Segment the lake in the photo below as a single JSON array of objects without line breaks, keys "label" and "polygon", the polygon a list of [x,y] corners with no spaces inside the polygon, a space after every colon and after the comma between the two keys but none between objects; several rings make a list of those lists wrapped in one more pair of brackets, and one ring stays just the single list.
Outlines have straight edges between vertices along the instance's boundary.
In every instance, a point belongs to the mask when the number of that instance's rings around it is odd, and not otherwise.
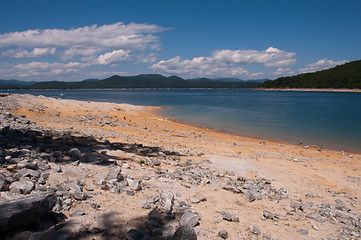
[{"label": "lake", "polygon": [[103,102],[126,103],[137,105],[154,106],[166,106],[166,109],[159,111],[160,114],[177,118],[179,121],[195,125],[242,135],[298,144],[313,145],[327,148],[361,153],[361,93],[343,92],[304,92],[258,91],[247,89],[179,89],[145,90],[43,90],[21,91],[5,91],[14,93],[40,95],[58,98]]}]

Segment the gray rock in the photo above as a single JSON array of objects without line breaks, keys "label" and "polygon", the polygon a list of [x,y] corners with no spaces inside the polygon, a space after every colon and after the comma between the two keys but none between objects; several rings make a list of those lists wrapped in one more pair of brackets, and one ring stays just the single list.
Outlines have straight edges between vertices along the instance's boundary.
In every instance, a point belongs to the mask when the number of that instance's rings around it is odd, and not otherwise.
[{"label": "gray rock", "polygon": [[126,233],[126,238],[129,240],[148,240],[149,238],[149,234],[143,231],[132,229]]},{"label": "gray rock", "polygon": [[154,208],[148,215],[148,219],[152,219],[155,220],[161,224],[163,224],[163,218],[159,211],[157,210],[159,209]]},{"label": "gray rock", "polygon": [[196,233],[193,228],[189,225],[182,225],[177,229],[172,238],[172,240],[197,240],[197,236]]},{"label": "gray rock", "polygon": [[82,192],[82,187],[77,183],[73,181],[66,183],[64,186],[65,189],[69,191],[70,190],[74,191],[75,192]]},{"label": "gray rock", "polygon": [[29,177],[38,178],[40,177],[40,173],[37,171],[30,169],[22,168],[24,169],[19,170],[14,176],[14,178],[19,180],[25,177]]},{"label": "gray rock", "polygon": [[319,215],[321,214],[319,213],[315,211],[316,212],[312,212],[306,215],[306,217],[310,218],[322,223],[325,222],[326,222],[326,220],[323,216]]},{"label": "gray rock", "polygon": [[12,183],[9,187],[10,191],[14,193],[27,194],[29,194],[33,189],[35,185],[34,184],[34,183],[28,180],[22,179],[24,180],[18,181],[16,181]]},{"label": "gray rock", "polygon": [[138,180],[127,178],[128,185],[130,190],[139,191],[141,189],[140,185],[140,181]]},{"label": "gray rock", "polygon": [[219,212],[222,216],[223,219],[231,222],[238,222],[240,221],[238,216],[234,214],[230,213],[226,211],[222,211],[220,212]]},{"label": "gray rock", "polygon": [[142,204],[142,208],[147,209],[151,209],[152,207],[152,206],[145,202]]},{"label": "gray rock", "polygon": [[271,219],[274,220],[275,216],[275,215],[270,212],[264,210],[263,212],[263,216],[267,219]]},{"label": "gray rock", "polygon": [[77,148],[71,148],[68,153],[70,157],[75,158],[79,158],[81,155],[81,151]]},{"label": "gray rock", "polygon": [[166,213],[171,213],[173,209],[174,197],[174,195],[168,192],[164,192],[164,190],[161,194],[161,198],[163,203],[163,212]]},{"label": "gray rock", "polygon": [[38,169],[38,164],[36,163],[38,162],[25,160],[20,162],[17,165],[18,168],[26,168],[36,170]]},{"label": "gray rock", "polygon": [[56,203],[57,199],[55,193],[46,193],[44,194],[33,194],[29,196],[7,202],[0,203],[1,214],[0,215],[0,232],[6,231],[12,229],[17,229],[23,226],[25,226],[40,219],[44,215],[51,211]]},{"label": "gray rock", "polygon": [[87,195],[86,193],[82,192],[76,192],[71,195],[77,200],[86,200],[88,196]]},{"label": "gray rock", "polygon": [[121,172],[121,168],[117,166],[115,166],[111,168],[108,173],[105,179],[105,180],[109,181],[110,180],[122,181],[124,178]]},{"label": "gray rock", "polygon": [[256,198],[254,194],[252,193],[254,192],[249,191],[244,194],[246,195],[244,195],[246,200],[250,202],[252,202],[256,200]]},{"label": "gray rock", "polygon": [[234,193],[243,193],[242,188],[239,187],[231,183],[226,183],[228,184],[222,187],[225,190],[230,191]]},{"label": "gray rock", "polygon": [[180,221],[180,226],[187,225],[191,225],[189,226],[194,227],[199,224],[199,222],[201,219],[199,215],[190,211],[187,211],[181,216]]},{"label": "gray rock", "polygon": [[218,236],[224,239],[228,239],[228,231],[226,230],[221,230],[218,232]]},{"label": "gray rock", "polygon": [[250,225],[248,229],[248,231],[254,234],[259,235],[261,234],[260,230],[256,227],[252,225]]},{"label": "gray rock", "polygon": [[192,197],[189,199],[191,203],[200,203],[202,201],[207,201],[207,198],[203,195],[197,194],[199,195],[196,195]]},{"label": "gray rock", "polygon": [[298,232],[302,235],[308,235],[308,231],[304,229],[299,229]]},{"label": "gray rock", "polygon": [[163,235],[163,231],[162,228],[158,227],[154,227],[149,229],[150,235],[152,237],[158,237]]}]

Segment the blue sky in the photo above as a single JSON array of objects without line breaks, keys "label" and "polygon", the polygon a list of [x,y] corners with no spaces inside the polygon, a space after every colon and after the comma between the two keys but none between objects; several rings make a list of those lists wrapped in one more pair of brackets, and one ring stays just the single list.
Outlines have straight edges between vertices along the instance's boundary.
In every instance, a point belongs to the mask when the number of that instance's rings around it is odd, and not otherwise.
[{"label": "blue sky", "polygon": [[361,0],[332,1],[307,1],[271,1],[267,0],[239,1],[195,1],[157,1],[141,0],[123,1],[67,1],[24,1],[2,1],[0,11],[0,79],[41,80],[56,80],[71,81],[89,78],[105,78],[115,74],[122,75],[134,75],[144,73],[159,73],[167,76],[176,75],[186,78],[205,77],[234,77],[245,79],[274,78],[325,69],[347,62],[361,59],[361,27]]}]

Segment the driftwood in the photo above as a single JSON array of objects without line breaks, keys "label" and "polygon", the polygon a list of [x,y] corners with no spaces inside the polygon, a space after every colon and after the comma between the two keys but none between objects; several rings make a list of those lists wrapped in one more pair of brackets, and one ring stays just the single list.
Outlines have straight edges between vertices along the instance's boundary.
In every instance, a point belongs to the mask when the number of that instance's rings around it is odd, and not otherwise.
[{"label": "driftwood", "polygon": [[56,203],[57,199],[55,193],[46,193],[44,194],[36,194],[19,199],[17,199],[7,202],[0,202],[0,232],[4,232],[13,229],[28,225],[39,220],[43,216],[48,213],[49,213]]}]

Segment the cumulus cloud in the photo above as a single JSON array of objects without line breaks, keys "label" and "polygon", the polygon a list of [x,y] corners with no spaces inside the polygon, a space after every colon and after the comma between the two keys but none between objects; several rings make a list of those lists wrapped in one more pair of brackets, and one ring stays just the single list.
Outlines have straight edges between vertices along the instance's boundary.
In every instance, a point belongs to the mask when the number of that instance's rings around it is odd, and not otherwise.
[{"label": "cumulus cloud", "polygon": [[206,76],[210,77],[221,76],[252,77],[262,74],[260,73],[250,73],[242,66],[253,64],[260,64],[267,67],[282,67],[291,65],[296,62],[295,53],[283,51],[273,47],[269,47],[266,51],[246,50],[229,50],[227,49],[214,51],[210,57],[197,57],[190,60],[181,60],[180,56],[167,60],[163,60],[153,64],[151,68],[156,71],[171,74],[180,74],[192,77]]},{"label": "cumulus cloud", "polygon": [[269,67],[275,67],[288,66],[294,64],[297,60],[293,58],[296,53],[286,52],[273,47],[269,47],[266,51],[246,50],[221,50],[213,52],[213,58],[216,60],[228,63],[237,64],[254,64],[252,63],[262,64]]},{"label": "cumulus cloud", "polygon": [[294,72],[291,68],[278,68],[273,74],[277,76],[278,75],[290,75],[295,74],[295,70]]},{"label": "cumulus cloud", "polygon": [[30,52],[26,50],[20,49],[12,49],[2,52],[1,55],[4,56],[12,58],[36,58],[48,55],[52,55],[55,54],[56,50],[56,48],[52,48],[49,47],[45,48],[35,48],[31,51]]},{"label": "cumulus cloud", "polygon": [[108,52],[102,55],[101,55],[97,58],[97,62],[102,65],[108,65],[116,63],[128,61],[131,59],[130,52],[129,50],[125,50],[119,49],[120,50],[115,50],[111,52]]},{"label": "cumulus cloud", "polygon": [[324,59],[317,61],[317,62],[306,65],[304,68],[300,68],[299,70],[301,73],[312,72],[318,71],[331,68],[348,62],[347,60],[337,61],[330,60],[326,59]]},{"label": "cumulus cloud", "polygon": [[[85,67],[89,67],[88,72],[93,72],[92,66],[99,65],[95,68],[103,68],[105,72],[115,72],[105,68],[108,66],[113,66],[123,62],[144,63],[151,63],[156,62],[160,45],[158,33],[169,30],[161,26],[150,24],[142,24],[134,23],[126,24],[119,22],[114,24],[104,25],[94,25],[68,29],[54,29],[32,30],[17,32],[12,32],[0,34],[0,58],[3,63],[0,69],[0,77],[3,78],[26,78],[30,79],[43,75],[45,79],[49,76],[63,76],[68,73],[76,73]],[[20,63],[13,63],[17,61],[12,59],[22,59]],[[25,59],[30,59],[28,63],[24,63]],[[6,61],[7,57],[13,60]]]},{"label": "cumulus cloud", "polygon": [[0,57],[23,58],[35,58],[58,53],[58,57],[64,61],[74,60],[103,65],[132,60],[135,62],[139,60],[136,56],[145,55],[149,55],[161,49],[160,48],[159,37],[155,34],[168,30],[158,25],[133,23],[127,24],[120,22],[112,24],[99,26],[95,25],[76,28],[67,30],[63,29],[30,30],[19,32],[13,32],[0,34],[0,48],[8,49],[0,54]]},{"label": "cumulus cloud", "polygon": [[38,62],[29,62],[31,63],[13,64],[7,64],[7,68],[0,71],[2,75],[10,77],[18,77],[22,78],[42,76],[48,76],[46,77],[64,75],[72,73],[77,72],[82,68],[88,66],[88,64],[76,62],[60,63]]},{"label": "cumulus cloud", "polygon": [[90,47],[92,48],[96,47],[102,49],[117,49],[122,48],[129,49],[144,50],[149,47],[153,48],[158,46],[158,37],[152,33],[158,33],[166,30],[165,28],[155,25],[131,23],[126,25],[121,22],[112,24],[100,26],[96,25],[81,27],[69,30],[61,29],[29,30],[21,32],[15,32],[0,34],[0,48],[5,47],[18,46],[32,48],[58,47],[67,48],[78,48],[82,49]]}]

